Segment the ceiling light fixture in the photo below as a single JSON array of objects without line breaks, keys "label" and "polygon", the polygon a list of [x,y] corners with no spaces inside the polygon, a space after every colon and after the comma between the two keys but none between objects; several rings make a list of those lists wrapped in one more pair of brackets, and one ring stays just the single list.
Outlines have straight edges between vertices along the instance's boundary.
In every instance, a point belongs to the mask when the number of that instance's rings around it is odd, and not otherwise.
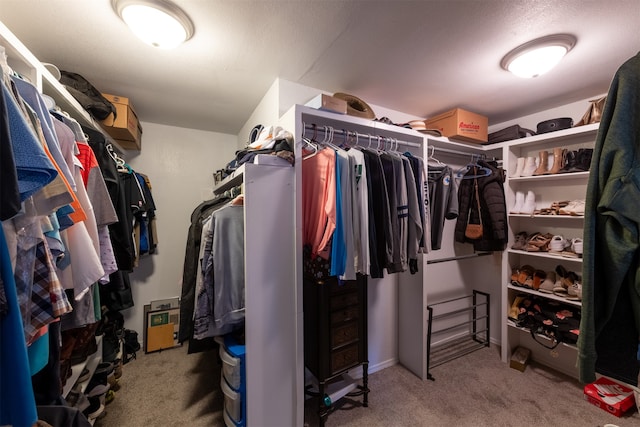
[{"label": "ceiling light fixture", "polygon": [[158,48],[167,49],[175,48],[183,42],[191,38],[194,32],[194,26],[190,19],[180,8],[166,0],[112,0],[113,8],[117,13],[130,28],[135,35],[146,43]]},{"label": "ceiling light fixture", "polygon": [[527,78],[537,77],[549,71],[558,64],[563,57],[573,48],[577,40],[573,35],[567,34],[557,34],[543,37],[526,43],[514,49],[504,56],[501,62],[502,68],[511,72],[517,76]]}]

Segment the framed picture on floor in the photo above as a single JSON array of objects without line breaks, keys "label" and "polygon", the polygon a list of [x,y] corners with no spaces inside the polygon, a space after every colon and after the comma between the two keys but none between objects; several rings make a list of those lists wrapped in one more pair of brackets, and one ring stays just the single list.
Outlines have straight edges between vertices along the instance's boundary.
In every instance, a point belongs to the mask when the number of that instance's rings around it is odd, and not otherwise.
[{"label": "framed picture on floor", "polygon": [[144,310],[145,326],[144,343],[145,353],[150,353],[180,346],[178,339],[179,323],[180,311],[179,307],[170,308],[166,309],[152,310],[150,305],[145,305]]}]

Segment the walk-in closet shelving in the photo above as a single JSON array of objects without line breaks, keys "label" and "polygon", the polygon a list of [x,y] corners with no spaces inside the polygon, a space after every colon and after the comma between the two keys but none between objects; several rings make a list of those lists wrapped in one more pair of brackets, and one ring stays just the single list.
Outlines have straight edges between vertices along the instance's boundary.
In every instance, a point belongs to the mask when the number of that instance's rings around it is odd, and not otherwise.
[{"label": "walk-in closet shelving", "polygon": [[[593,124],[505,142],[504,147],[505,169],[507,173],[507,180],[505,188],[508,209],[512,211],[517,191],[526,195],[530,190],[535,194],[536,210],[534,214],[508,213],[510,241],[503,260],[502,321],[502,360],[507,362],[516,348],[520,346],[530,349],[534,360],[573,377],[577,377],[576,359],[577,355],[576,345],[562,344],[553,349],[548,349],[534,341],[528,329],[521,328],[507,318],[507,314],[515,297],[519,294],[525,294],[560,302],[572,307],[581,307],[580,301],[573,301],[563,297],[510,284],[513,269],[525,265],[530,265],[537,269],[545,271],[554,271],[558,265],[582,276],[582,258],[560,256],[544,252],[530,252],[518,249],[512,249],[517,234],[523,232],[530,234],[537,232],[562,236],[568,240],[583,237],[584,215],[550,215],[537,213],[540,209],[549,208],[555,202],[564,201],[585,200],[589,172],[558,173],[533,176],[513,176],[515,171],[518,158],[534,157],[539,164],[543,151],[549,154],[549,170],[553,165],[555,157],[551,156],[554,152],[559,153],[558,149],[572,151],[593,147],[599,124]],[[542,336],[537,337],[551,344],[551,340]]]},{"label": "walk-in closet shelving", "polygon": [[4,47],[8,63],[12,70],[29,81],[42,93],[51,97],[62,111],[66,112],[82,125],[87,126],[103,133],[106,139],[122,153],[124,149],[103,131],[101,126],[79,103],[65,88],[4,24],[0,21],[0,46]]},{"label": "walk-in closet shelving", "polygon": [[[448,269],[458,272],[466,269],[456,266],[457,263],[471,263],[480,262],[493,265],[491,274],[485,274],[481,281],[490,282],[498,295],[500,276],[500,254],[493,253],[481,258],[475,253],[470,245],[454,245],[452,237],[446,250],[418,256],[419,272],[413,275],[408,272],[391,275],[382,279],[369,279],[369,349],[370,360],[377,353],[376,343],[388,321],[376,323],[381,299],[388,303],[397,303],[397,307],[391,312],[397,319],[397,330],[392,331],[397,349],[397,360],[421,379],[427,379],[427,354],[428,299],[430,291],[441,287],[448,288],[444,280],[440,280],[431,273],[435,270]],[[287,129],[295,129],[296,149],[296,165],[300,165],[303,129],[305,137],[311,138],[313,134],[312,124],[316,125],[319,140],[324,136],[322,126],[331,126],[337,131],[357,132],[359,145],[376,147],[378,143],[387,148],[394,146],[394,139],[398,151],[411,153],[424,159],[429,155],[428,146],[435,147],[436,154],[455,159],[456,164],[465,165],[475,156],[484,155],[488,158],[502,160],[502,144],[485,145],[454,141],[445,138],[422,134],[414,130],[369,120],[314,109],[297,104],[282,117],[280,124]],[[301,205],[300,188],[296,189],[296,235],[301,236]],[[297,289],[302,290],[302,265],[297,263]],[[301,169],[296,166],[296,182],[301,182]],[[378,366],[377,361],[369,360],[370,372]],[[341,143],[343,132],[333,136],[337,143]],[[297,246],[301,254],[301,240],[298,236]],[[460,290],[458,296],[470,292],[470,286],[466,291]],[[395,280],[395,286],[388,286],[388,280]],[[435,261],[435,265],[428,265],[429,260]],[[301,313],[299,330],[301,331],[302,317]],[[393,289],[393,293],[385,294],[389,289]],[[302,301],[299,293],[299,304],[301,308]],[[352,133],[351,142],[355,139]]]},{"label": "walk-in closet shelving", "polygon": [[[45,67],[9,29],[0,21],[0,45],[4,50],[9,67],[15,72],[33,84],[40,93],[50,96],[61,110],[67,113],[81,124],[102,132],[102,128]],[[84,361],[72,367],[72,375],[66,381],[63,391],[63,397],[66,397],[77,381],[82,372],[86,367],[92,375],[102,358],[102,336],[96,337],[99,349]],[[111,142],[122,153],[122,148],[105,134],[105,138]],[[87,382],[81,385],[83,392],[86,387]]]}]

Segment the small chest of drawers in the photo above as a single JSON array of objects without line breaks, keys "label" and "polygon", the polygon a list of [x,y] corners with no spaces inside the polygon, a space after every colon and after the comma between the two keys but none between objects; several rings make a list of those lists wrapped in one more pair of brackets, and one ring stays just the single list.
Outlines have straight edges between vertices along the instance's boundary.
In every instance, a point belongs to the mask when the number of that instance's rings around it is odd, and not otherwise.
[{"label": "small chest of drawers", "polygon": [[[368,367],[367,344],[367,280],[365,276],[358,275],[356,280],[340,282],[334,277],[321,280],[305,279],[303,293],[304,319],[304,334],[305,366],[318,379],[320,396],[324,396],[324,389],[327,384],[349,370],[360,365],[363,365],[363,386],[359,387],[363,396],[363,405],[367,407],[367,371]],[[329,411],[326,404],[321,401],[319,413],[322,426]]]}]

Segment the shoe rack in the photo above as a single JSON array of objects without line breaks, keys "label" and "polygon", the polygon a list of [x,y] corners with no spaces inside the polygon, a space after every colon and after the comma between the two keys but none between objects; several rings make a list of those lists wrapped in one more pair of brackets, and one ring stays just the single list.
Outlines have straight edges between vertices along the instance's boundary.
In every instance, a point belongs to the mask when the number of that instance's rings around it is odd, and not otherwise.
[{"label": "shoe rack", "polygon": [[[561,173],[569,169],[567,163],[575,164],[575,154],[594,147],[598,123],[524,138],[508,142],[503,147],[504,168],[507,172],[505,188],[510,237],[508,246],[503,257],[502,324],[502,359],[506,363],[519,345],[531,350],[533,360],[576,378],[578,374],[576,366],[577,346],[563,343],[550,350],[535,342],[528,329],[521,328],[506,317],[517,294],[527,294],[558,301],[573,307],[581,307],[581,301],[569,300],[562,296],[511,284],[512,270],[527,265],[544,272],[555,271],[559,265],[561,271],[571,271],[582,277],[582,257],[546,252],[513,248],[518,233],[526,232],[529,236],[536,232],[550,236],[563,236],[566,240],[583,239],[584,218],[583,209],[570,210],[577,205],[565,202],[585,201],[589,172],[574,169],[570,172]],[[569,207],[569,212],[557,208],[564,205]],[[552,341],[541,335],[542,340]]]}]

